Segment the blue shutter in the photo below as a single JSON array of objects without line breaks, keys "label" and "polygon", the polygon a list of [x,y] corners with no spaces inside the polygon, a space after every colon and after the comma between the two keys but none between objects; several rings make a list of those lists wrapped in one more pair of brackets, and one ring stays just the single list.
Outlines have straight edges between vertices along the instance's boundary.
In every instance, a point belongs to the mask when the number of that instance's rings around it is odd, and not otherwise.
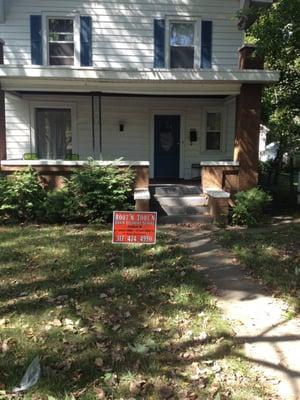
[{"label": "blue shutter", "polygon": [[92,18],[89,16],[81,16],[80,19],[80,45],[81,43],[80,58],[81,66],[92,66]]},{"label": "blue shutter", "polygon": [[154,22],[154,68],[164,68],[165,66],[165,20],[163,19],[155,19]]},{"label": "blue shutter", "polygon": [[43,63],[42,41],[42,17],[39,15],[31,15],[30,18],[30,22],[31,44],[31,60],[33,65],[42,65]]},{"label": "blue shutter", "polygon": [[201,44],[201,68],[208,69],[212,68],[212,21],[202,21],[202,25]]}]

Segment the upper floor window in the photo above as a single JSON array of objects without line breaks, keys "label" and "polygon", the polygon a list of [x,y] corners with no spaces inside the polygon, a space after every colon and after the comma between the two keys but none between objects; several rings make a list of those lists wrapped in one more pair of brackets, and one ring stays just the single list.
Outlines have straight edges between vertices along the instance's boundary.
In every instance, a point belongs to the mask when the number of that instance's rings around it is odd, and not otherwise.
[{"label": "upper floor window", "polygon": [[206,133],[205,131],[206,139],[206,150],[212,150],[219,151],[221,150],[221,146],[222,124],[222,113],[220,112],[212,111],[208,111],[206,114]]},{"label": "upper floor window", "polygon": [[49,65],[74,65],[75,54],[74,33],[74,18],[48,18],[48,43],[49,61]]},{"label": "upper floor window", "polygon": [[154,68],[172,68],[195,69],[201,68],[204,69],[211,69],[213,59],[212,55],[213,45],[213,20],[203,20],[200,16],[167,16],[163,18],[154,19]]},{"label": "upper floor window", "polygon": [[170,68],[194,68],[195,44],[195,24],[192,22],[170,22]]},{"label": "upper floor window", "polygon": [[92,66],[92,20],[91,16],[85,16],[76,14],[70,15],[61,15],[61,13],[56,13],[48,16],[46,12],[39,15],[30,15],[30,22],[31,56],[32,65],[68,66]]}]

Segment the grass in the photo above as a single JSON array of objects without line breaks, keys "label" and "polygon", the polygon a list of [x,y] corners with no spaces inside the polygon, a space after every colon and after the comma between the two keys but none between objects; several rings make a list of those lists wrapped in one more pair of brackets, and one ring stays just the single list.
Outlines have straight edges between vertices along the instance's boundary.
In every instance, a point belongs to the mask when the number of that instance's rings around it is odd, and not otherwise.
[{"label": "grass", "polygon": [[111,234],[108,228],[93,226],[16,226],[0,228],[0,398],[10,398],[11,389],[18,384],[28,365],[37,354],[41,359],[42,375],[38,383],[20,397],[29,400],[63,400],[130,399],[267,399],[271,397],[264,383],[245,361],[234,339],[232,330],[221,317],[202,277],[193,267],[183,249],[168,236],[160,236],[156,247],[137,247],[125,248],[111,245]]},{"label": "grass", "polygon": [[263,228],[244,230],[224,230],[219,232],[217,236],[220,243],[224,246],[232,250],[240,261],[250,269],[254,276],[260,279],[276,294],[287,300],[292,307],[292,314],[300,312],[300,223],[295,222],[286,225],[270,226]]}]

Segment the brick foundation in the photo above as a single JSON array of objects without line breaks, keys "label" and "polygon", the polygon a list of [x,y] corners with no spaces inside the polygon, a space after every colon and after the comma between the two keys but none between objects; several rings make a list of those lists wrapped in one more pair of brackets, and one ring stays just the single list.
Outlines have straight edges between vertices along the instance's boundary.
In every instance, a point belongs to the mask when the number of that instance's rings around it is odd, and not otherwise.
[{"label": "brick foundation", "polygon": [[239,189],[239,166],[203,166],[201,172],[201,177],[203,190],[210,189],[219,189],[223,190],[232,194],[236,193]]}]

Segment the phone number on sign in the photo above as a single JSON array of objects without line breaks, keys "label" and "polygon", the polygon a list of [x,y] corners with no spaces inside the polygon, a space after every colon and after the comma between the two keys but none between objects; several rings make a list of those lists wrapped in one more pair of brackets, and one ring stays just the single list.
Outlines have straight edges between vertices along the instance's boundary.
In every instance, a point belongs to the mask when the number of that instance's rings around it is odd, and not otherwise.
[{"label": "phone number on sign", "polygon": [[117,235],[116,237],[116,241],[121,242],[138,243],[148,243],[153,241],[153,238],[150,236],[145,236],[147,235],[136,237],[138,236],[131,235],[133,236],[129,236]]}]

